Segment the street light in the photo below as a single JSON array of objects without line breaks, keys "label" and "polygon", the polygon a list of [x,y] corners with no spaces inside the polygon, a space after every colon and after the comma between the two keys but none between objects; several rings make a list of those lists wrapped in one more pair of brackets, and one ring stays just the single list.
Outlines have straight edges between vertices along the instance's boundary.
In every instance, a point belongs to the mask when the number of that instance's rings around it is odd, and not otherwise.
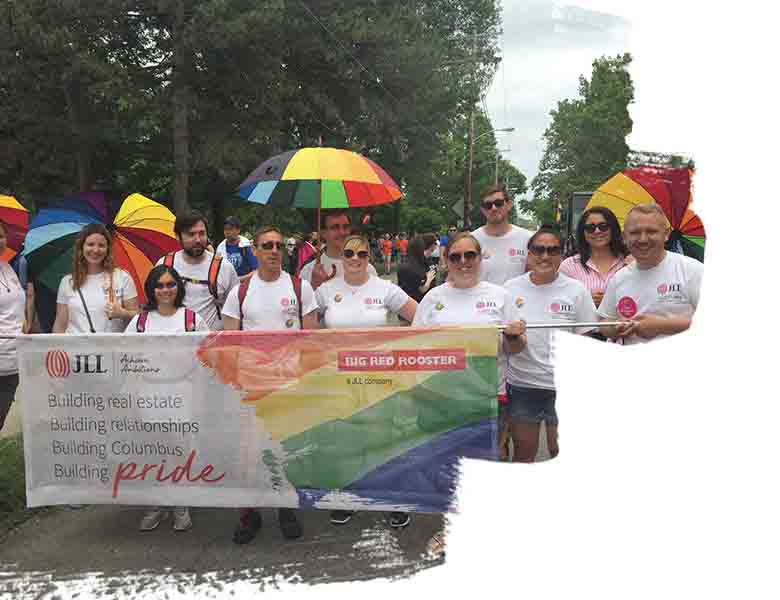
[{"label": "street light", "polygon": [[472,115],[469,133],[469,159],[467,175],[467,184],[464,193],[464,216],[463,214],[464,229],[468,231],[470,228],[470,206],[472,182],[473,161],[474,153],[474,148],[476,141],[488,134],[495,133],[513,132],[516,128],[512,127],[494,129],[484,132],[478,136],[474,137],[474,128],[473,111]]}]

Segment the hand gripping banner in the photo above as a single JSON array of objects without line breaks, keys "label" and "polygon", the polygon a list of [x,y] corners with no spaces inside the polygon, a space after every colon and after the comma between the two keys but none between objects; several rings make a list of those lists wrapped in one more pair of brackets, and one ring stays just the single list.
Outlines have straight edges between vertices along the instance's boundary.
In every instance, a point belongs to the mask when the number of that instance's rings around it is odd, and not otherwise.
[{"label": "hand gripping banner", "polygon": [[23,411],[28,505],[35,506],[73,503],[231,507],[253,506],[434,512],[452,510],[460,457],[496,459],[497,330],[486,328],[331,330],[284,332],[223,332],[206,334],[154,335],[102,334],[85,336],[40,335],[19,337],[18,346]]}]

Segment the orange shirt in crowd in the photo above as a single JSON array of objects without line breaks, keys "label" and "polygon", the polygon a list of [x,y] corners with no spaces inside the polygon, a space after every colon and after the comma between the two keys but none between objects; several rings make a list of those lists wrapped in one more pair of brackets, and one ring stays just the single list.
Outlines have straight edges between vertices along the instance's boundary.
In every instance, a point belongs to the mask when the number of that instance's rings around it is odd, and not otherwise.
[{"label": "orange shirt in crowd", "polygon": [[383,253],[386,255],[391,255],[392,253],[393,244],[391,240],[384,240],[382,241]]},{"label": "orange shirt in crowd", "polygon": [[400,252],[404,254],[406,254],[408,250],[409,240],[405,239],[403,239],[398,241],[398,247]]}]

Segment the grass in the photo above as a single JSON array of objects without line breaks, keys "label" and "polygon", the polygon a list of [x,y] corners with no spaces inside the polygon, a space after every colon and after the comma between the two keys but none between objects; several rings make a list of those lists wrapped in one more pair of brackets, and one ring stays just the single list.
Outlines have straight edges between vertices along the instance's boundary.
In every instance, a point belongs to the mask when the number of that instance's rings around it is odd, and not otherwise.
[{"label": "grass", "polygon": [[12,529],[30,518],[43,509],[26,509],[24,453],[22,435],[18,434],[5,438],[0,438],[0,540]]}]

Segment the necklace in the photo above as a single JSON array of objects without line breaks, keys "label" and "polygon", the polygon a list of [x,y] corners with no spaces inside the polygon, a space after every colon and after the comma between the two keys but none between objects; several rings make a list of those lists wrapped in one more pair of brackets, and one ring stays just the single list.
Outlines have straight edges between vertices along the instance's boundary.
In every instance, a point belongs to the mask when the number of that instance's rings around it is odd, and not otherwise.
[{"label": "necklace", "polygon": [[11,291],[10,286],[4,272],[4,269],[0,268],[0,275],[2,279],[1,283],[8,293]]}]

